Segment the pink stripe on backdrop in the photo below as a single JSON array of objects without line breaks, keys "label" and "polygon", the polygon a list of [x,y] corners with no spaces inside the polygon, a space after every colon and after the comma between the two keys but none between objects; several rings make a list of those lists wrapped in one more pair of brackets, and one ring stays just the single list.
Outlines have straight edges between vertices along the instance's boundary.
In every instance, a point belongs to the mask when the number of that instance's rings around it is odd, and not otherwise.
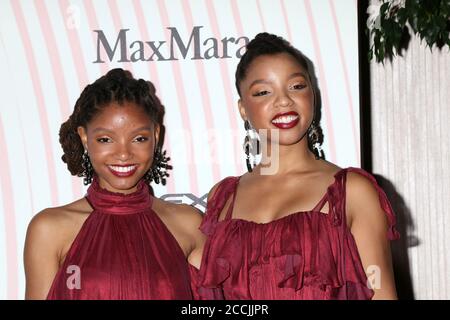
[{"label": "pink stripe on backdrop", "polygon": [[[94,50],[95,50],[97,46],[96,35],[92,30],[96,30],[100,28],[98,22],[93,5],[92,1],[90,0],[85,0],[84,2],[85,12],[88,19],[89,28],[88,29],[92,36],[93,42],[93,46]],[[109,64],[108,60],[105,60],[105,63],[98,63],[102,75],[105,75],[108,71],[110,67]]]},{"label": "pink stripe on backdrop", "polygon": [[[178,85],[176,89],[181,116],[183,125],[183,130],[188,134],[189,138],[187,146],[187,151],[188,155],[186,160],[187,160],[189,164],[189,168],[188,172],[190,184],[190,192],[197,195],[199,194],[199,188],[197,178],[198,177],[196,164],[194,160],[193,155],[195,147],[194,142],[192,137],[192,133],[189,116],[187,109],[188,105],[187,100],[187,95],[184,86]],[[161,0],[157,1],[159,11],[163,26],[170,26],[170,21],[167,10],[165,6],[165,2]],[[182,84],[183,81],[181,73],[181,69],[178,62],[172,62],[173,76],[177,84]]]},{"label": "pink stripe on backdrop", "polygon": [[69,103],[67,88],[64,86],[65,82],[65,78],[60,58],[59,49],[56,42],[52,27],[50,23],[50,18],[47,12],[44,1],[35,1],[34,3],[36,7],[40,25],[45,42],[45,47],[48,54],[57,92],[58,100],[60,105],[61,115],[63,119],[67,118],[70,114]]},{"label": "pink stripe on backdrop", "polygon": [[[27,189],[28,187],[29,201],[29,202],[31,206],[31,212],[29,212],[29,215],[32,216],[36,213],[33,194],[33,190],[31,181],[32,181],[30,173],[31,172],[30,165],[29,166],[30,161],[33,161],[31,156],[28,155],[33,153],[25,147],[27,146],[23,142],[22,146],[23,148],[23,152],[26,158],[25,160],[26,162],[26,172],[28,184]],[[24,123],[20,122],[20,128],[22,139],[24,142],[26,140],[25,136],[26,136],[25,132],[23,128],[23,124]]]},{"label": "pink stripe on backdrop", "polygon": [[264,31],[268,31],[265,24],[264,18],[262,12],[260,1],[261,0],[256,0],[258,12],[260,19],[260,20],[262,24],[262,28]]},{"label": "pink stripe on backdrop", "polygon": [[[73,29],[69,29],[67,25],[65,24],[66,33],[71,50],[72,60],[74,62],[78,80],[79,90],[80,94],[84,87],[89,84],[89,80],[87,68],[87,64],[84,58],[78,33],[79,31],[79,26]],[[81,181],[78,177],[72,177],[72,182],[74,193],[74,197],[78,198],[82,196],[82,192]],[[67,13],[67,8],[71,7],[71,3],[67,0],[58,1],[60,12],[62,17],[65,17]],[[73,107],[76,101],[72,101],[70,105],[71,107],[71,112],[73,111]]]},{"label": "pink stripe on backdrop", "polygon": [[[38,15],[39,21],[46,44],[46,46],[54,80],[61,112],[62,119],[66,120],[71,113],[71,111],[67,87],[65,86],[66,82],[58,48],[52,26],[51,25],[49,16],[44,1],[38,1],[33,3],[35,3]],[[81,196],[81,185],[73,180],[71,180],[73,194],[78,197]],[[49,170],[55,170],[54,166],[53,168],[49,168]]]},{"label": "pink stripe on backdrop", "polygon": [[292,33],[290,27],[288,19],[288,17],[286,9],[285,2],[284,0],[280,0],[280,4],[282,9],[282,12],[285,23],[285,25],[288,37],[288,41],[292,43],[293,39],[292,37]]},{"label": "pink stripe on backdrop", "polygon": [[337,158],[336,155],[336,148],[334,132],[331,113],[330,108],[330,104],[329,93],[326,79],[325,74],[325,69],[324,64],[322,59],[322,55],[320,46],[318,33],[315,25],[310,2],[309,0],[305,0],[304,2],[309,25],[311,30],[312,35],[313,45],[315,55],[318,64],[319,78],[321,81],[320,87],[322,88],[321,95],[323,99],[322,108],[326,114],[326,119],[328,131],[328,137],[324,137],[329,139],[330,154],[331,162],[335,162]]},{"label": "pink stripe on backdrop", "polygon": [[[203,62],[199,60],[195,60],[195,65],[200,87],[203,109],[203,113],[205,117],[204,121],[207,125],[207,130],[206,134],[208,137],[209,146],[211,147],[210,154],[212,159],[211,170],[212,168],[213,184],[220,180],[221,176],[220,171],[219,156],[216,151],[218,146],[219,142],[214,139],[211,139],[211,130],[215,128],[214,122],[214,118],[211,111],[212,106],[211,99],[209,93],[211,92],[208,86],[205,74],[205,66]],[[192,29],[194,25],[192,12],[188,1],[182,1],[183,10],[187,23],[187,28],[188,30]],[[214,133],[212,137],[213,138],[215,137]]]},{"label": "pink stripe on backdrop", "polygon": [[[75,70],[77,74],[79,87],[80,87],[80,93],[85,86],[89,84],[89,78],[87,68],[88,63],[85,61],[82,50],[80,39],[78,33],[80,29],[79,27],[71,29],[69,29],[67,25],[65,25],[66,33],[70,47],[72,56],[72,60],[75,65]],[[58,1],[60,12],[62,17],[65,17],[67,13],[66,11],[71,5],[70,0],[62,0]],[[74,106],[74,103],[70,104]]]},{"label": "pink stripe on backdrop", "polygon": [[[134,9],[137,19],[138,26],[142,35],[144,39],[151,39],[148,29],[146,25],[143,9],[140,0],[133,0],[133,5]],[[160,80],[157,69],[155,64],[151,62],[146,63],[148,68],[150,76],[150,81],[154,84],[157,91],[157,95],[161,98],[160,93],[161,95],[160,84]],[[175,185],[176,177],[174,173],[170,171],[170,176],[167,180],[167,184],[166,187],[167,193],[175,193]],[[164,147],[167,148],[168,156],[172,155],[171,149],[172,151],[170,140],[167,133],[164,143]],[[167,132],[170,133],[170,128],[166,128]],[[165,101],[162,101],[163,106]]]},{"label": "pink stripe on backdrop", "polygon": [[348,101],[348,106],[351,119],[352,131],[353,135],[354,143],[356,147],[356,159],[360,162],[360,148],[359,139],[357,134],[357,130],[355,126],[355,116],[353,110],[352,94],[351,93],[350,82],[348,73],[348,69],[346,64],[345,55],[343,48],[339,25],[336,15],[335,7],[332,0],[329,1],[331,9],[334,26],[334,29],[336,34],[339,51],[339,55],[344,73],[346,93]]},{"label": "pink stripe on backdrop", "polygon": [[231,0],[230,3],[232,11],[232,13],[235,25],[236,28],[239,36],[243,36],[244,34],[244,32],[241,19],[240,16],[239,10],[237,4],[237,0]]},{"label": "pink stripe on backdrop", "polygon": [[[22,140],[22,148],[25,162],[26,182],[27,187],[28,191],[28,201],[31,206],[31,210],[28,214],[31,216],[36,213],[35,208],[34,201],[31,175],[30,174],[31,170],[30,167],[30,163],[33,157],[31,156],[32,152],[26,148],[26,144],[24,143],[26,134],[24,130],[23,123],[19,121],[20,132],[20,136]],[[6,55],[6,62],[7,70],[4,70],[5,74],[13,74],[13,66],[10,62],[10,58]],[[6,54],[6,47],[1,38],[0,43],[1,47],[0,50],[3,50]],[[16,100],[16,109],[20,107],[19,103]],[[5,171],[5,173],[10,175],[9,171]],[[26,201],[24,198],[22,200]]]},{"label": "pink stripe on backdrop", "polygon": [[15,218],[16,214],[14,204],[13,188],[11,176],[12,168],[10,165],[7,146],[1,116],[0,119],[0,161],[2,164],[2,173],[0,176],[1,189],[2,189],[3,208],[4,216],[6,257],[1,258],[6,260],[7,295],[7,299],[18,299],[18,271],[17,250],[18,248],[16,236],[16,222]]},{"label": "pink stripe on backdrop", "polygon": [[[244,35],[244,31],[242,22],[239,9],[238,8],[237,4],[237,0],[231,0],[230,4],[231,6],[234,23],[239,37]],[[238,169],[240,173],[243,173],[247,170],[244,167],[242,160],[244,155],[239,142],[237,140],[235,143],[235,148],[237,156],[235,156],[236,162],[238,165]],[[233,86],[233,90],[237,90],[234,88]]]},{"label": "pink stripe on backdrop", "polygon": [[[232,93],[234,89],[231,85],[231,79],[233,79],[229,74],[228,68],[224,59],[219,62],[221,71],[222,83],[223,83],[227,106],[230,119],[230,125],[233,132],[236,133],[238,132],[239,128],[236,118],[237,108],[237,102],[232,100]],[[221,39],[220,31],[217,17],[212,0],[205,0],[209,19],[212,30],[215,37]],[[234,148],[234,152],[233,157],[235,165],[236,164],[240,174],[246,173],[241,160],[243,156],[241,145],[241,143],[235,140],[233,144]]]},{"label": "pink stripe on backdrop", "polygon": [[55,168],[55,163],[53,159],[52,143],[45,104],[43,92],[35,58],[33,52],[33,46],[32,48],[30,37],[25,24],[25,19],[22,10],[21,10],[19,1],[10,1],[19,30],[20,36],[24,49],[32,83],[34,92],[37,102],[39,116],[40,126],[42,128],[43,142],[48,170],[48,174],[51,193],[51,201],[52,206],[58,205],[58,190],[55,170],[51,170],[51,168]]},{"label": "pink stripe on backdrop", "polygon": [[[110,1],[107,1],[112,17],[114,26],[115,27],[117,32],[121,31],[119,30],[121,29],[125,29],[121,20],[120,13],[120,12],[117,5],[117,1],[112,0],[108,0]],[[122,64],[126,65],[125,66],[125,69],[127,69],[133,73],[134,75],[133,66],[131,62],[127,62]]]},{"label": "pink stripe on backdrop", "polygon": [[[134,11],[137,18],[137,22],[139,30],[144,39],[152,39],[149,32],[149,28],[145,22],[150,18],[144,16],[144,11],[140,0],[132,0]],[[148,71],[150,75],[150,79],[156,88],[157,92],[161,92],[160,85],[160,80],[157,68],[155,63],[148,62],[146,64],[148,68]]]}]

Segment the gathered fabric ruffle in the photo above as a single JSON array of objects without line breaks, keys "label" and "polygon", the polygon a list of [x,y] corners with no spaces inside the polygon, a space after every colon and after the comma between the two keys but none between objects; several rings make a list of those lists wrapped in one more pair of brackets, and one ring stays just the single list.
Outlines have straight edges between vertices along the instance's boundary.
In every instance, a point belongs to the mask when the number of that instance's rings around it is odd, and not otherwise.
[{"label": "gathered fabric ruffle", "polygon": [[219,287],[207,288],[201,285],[199,281],[199,270],[195,267],[188,263],[191,282],[191,288],[192,296],[194,300],[223,300],[223,290]]},{"label": "gathered fabric ruffle", "polygon": [[223,180],[208,203],[207,212],[200,229],[208,236],[205,246],[200,270],[198,274],[198,287],[203,288],[221,288],[224,299],[371,299],[374,293],[368,286],[366,277],[354,239],[345,220],[345,194],[346,172],[351,171],[361,173],[373,182],[379,193],[381,206],[388,217],[389,224],[388,239],[398,239],[398,233],[395,229],[395,216],[382,189],[378,187],[374,178],[361,169],[351,168],[339,171],[335,176],[335,182],[329,186],[324,198],[328,203],[329,209],[327,214],[317,210],[297,212],[268,223],[257,223],[240,219],[226,219],[218,222],[218,217],[236,187],[238,177],[230,177]]},{"label": "gathered fabric ruffle", "polygon": [[[140,181],[136,191],[129,194],[114,193],[102,188],[96,177],[87,191],[87,200],[94,209],[86,219],[67,253],[64,261],[54,278],[47,296],[49,300],[171,300],[192,300],[189,271],[183,251],[170,231],[152,208],[153,198],[150,193],[149,187],[144,181]],[[68,285],[78,276],[78,286]]]},{"label": "gathered fabric ruffle", "polygon": [[[201,286],[207,288],[223,288],[225,299],[331,299],[346,296],[347,288],[366,282],[365,274],[359,262],[351,260],[345,263],[343,255],[349,248],[344,247],[348,239],[341,242],[333,241],[339,231],[329,223],[326,214],[315,212],[310,213],[297,213],[281,219],[270,225],[247,223],[242,220],[233,220],[221,222],[216,228],[214,238],[208,241],[206,245],[200,274]],[[357,290],[365,294],[358,298],[369,299],[373,294],[372,290]],[[317,244],[308,241],[316,231]]]}]

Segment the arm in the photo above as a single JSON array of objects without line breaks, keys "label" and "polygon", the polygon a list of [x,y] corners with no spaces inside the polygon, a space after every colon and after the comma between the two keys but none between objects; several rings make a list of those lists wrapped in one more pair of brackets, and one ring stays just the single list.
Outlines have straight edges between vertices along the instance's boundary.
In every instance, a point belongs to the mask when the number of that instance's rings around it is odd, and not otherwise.
[{"label": "arm", "polygon": [[350,226],[350,230],[354,237],[363,266],[369,280],[374,279],[380,275],[380,281],[373,281],[374,299],[397,299],[391,256],[390,245],[387,235],[388,227],[388,221],[385,213],[380,206],[379,195],[376,189],[368,179],[356,173],[348,173],[347,180],[347,191],[346,208]]},{"label": "arm", "polygon": [[[198,269],[200,268],[201,261],[204,244],[206,240],[206,236],[201,232],[199,228],[202,222],[203,215],[199,209],[192,208],[194,216],[193,220],[193,224],[191,225],[193,229],[192,231],[194,235],[193,244],[193,249],[191,253],[188,258],[188,261]],[[211,199],[212,199],[222,181],[220,181],[213,186],[208,194],[207,200],[207,204],[209,204]]]},{"label": "arm", "polygon": [[[191,276],[191,287],[194,300],[223,300],[224,298],[222,288],[206,288],[201,285],[201,272],[199,271],[202,261],[204,246],[207,238],[199,228],[203,219],[203,214],[198,210],[194,208],[191,208],[192,212],[191,227],[193,228],[192,232],[193,236],[193,242],[192,250],[188,257],[188,261],[193,267],[190,268]],[[218,182],[211,190],[208,195],[208,204],[215,193],[219,184]]]},{"label": "arm", "polygon": [[189,254],[187,258],[190,264],[198,269],[200,268],[201,261],[202,257],[203,247],[206,240],[206,236],[201,232],[199,228],[202,221],[202,213],[197,209],[191,206],[183,205],[185,211],[187,219],[184,221],[186,229],[186,233],[190,234],[191,244],[191,249]]},{"label": "arm", "polygon": [[59,267],[58,252],[55,239],[55,227],[54,229],[55,220],[51,212],[47,209],[39,213],[33,218],[28,227],[24,251],[24,262],[26,281],[26,286],[25,299],[46,299],[50,287]]}]

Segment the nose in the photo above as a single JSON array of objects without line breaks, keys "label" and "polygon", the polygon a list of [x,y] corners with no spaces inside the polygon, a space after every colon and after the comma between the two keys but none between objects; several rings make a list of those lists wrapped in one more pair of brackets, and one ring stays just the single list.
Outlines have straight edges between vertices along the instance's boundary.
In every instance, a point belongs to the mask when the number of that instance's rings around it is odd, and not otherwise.
[{"label": "nose", "polygon": [[132,157],[132,153],[130,150],[130,149],[127,144],[120,144],[117,146],[116,155],[116,159],[121,161],[125,162],[131,158]]},{"label": "nose", "polygon": [[275,106],[278,107],[285,107],[290,106],[293,102],[293,100],[291,98],[285,91],[281,91],[277,96],[275,102]]}]

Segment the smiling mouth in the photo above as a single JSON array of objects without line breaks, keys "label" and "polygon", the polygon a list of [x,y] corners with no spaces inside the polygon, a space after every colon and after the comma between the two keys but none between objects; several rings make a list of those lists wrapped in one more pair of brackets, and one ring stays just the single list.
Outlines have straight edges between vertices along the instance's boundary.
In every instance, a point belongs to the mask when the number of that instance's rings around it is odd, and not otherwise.
[{"label": "smiling mouth", "polygon": [[283,129],[288,129],[294,127],[299,121],[299,117],[298,113],[292,111],[290,112],[278,114],[272,119],[271,123],[278,128]]},{"label": "smiling mouth", "polygon": [[121,177],[126,177],[131,176],[136,172],[138,165],[132,164],[134,165],[108,165],[108,167],[111,173],[112,173],[116,176]]}]

